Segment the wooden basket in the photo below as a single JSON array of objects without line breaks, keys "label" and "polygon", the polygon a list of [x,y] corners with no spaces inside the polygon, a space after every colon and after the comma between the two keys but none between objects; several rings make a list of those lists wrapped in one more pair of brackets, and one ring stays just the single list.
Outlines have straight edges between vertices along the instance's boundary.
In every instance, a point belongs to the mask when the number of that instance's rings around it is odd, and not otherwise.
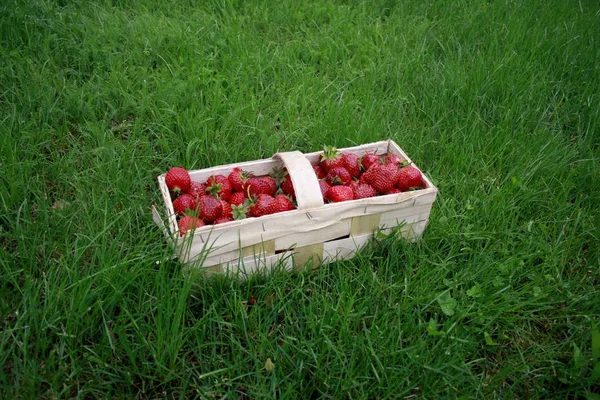
[{"label": "wooden basket", "polygon": [[[204,226],[179,237],[176,218],[164,174],[157,178],[165,202],[168,219],[166,225],[158,211],[153,207],[154,220],[164,232],[167,239],[174,248],[181,263],[191,266],[200,267],[211,272],[243,272],[247,273],[281,264],[287,269],[303,266],[309,262],[316,266],[336,260],[350,258],[380,230],[386,233],[402,223],[401,232],[406,239],[413,240],[422,234],[428,222],[429,215],[437,194],[437,189],[427,177],[423,174],[424,189],[345,202],[324,204],[318,182],[312,167],[318,163],[321,152],[305,154],[296,151],[275,154],[272,159],[268,159],[214,167],[189,172],[193,181],[204,182],[212,175],[227,175],[236,167],[252,172],[257,176],[268,175],[275,167],[286,165],[295,189],[298,209],[256,218],[250,218],[217,225]],[[386,154],[393,153],[410,162],[411,160],[394,141],[389,140],[338,150],[342,152],[353,153],[360,157],[366,153]]]}]

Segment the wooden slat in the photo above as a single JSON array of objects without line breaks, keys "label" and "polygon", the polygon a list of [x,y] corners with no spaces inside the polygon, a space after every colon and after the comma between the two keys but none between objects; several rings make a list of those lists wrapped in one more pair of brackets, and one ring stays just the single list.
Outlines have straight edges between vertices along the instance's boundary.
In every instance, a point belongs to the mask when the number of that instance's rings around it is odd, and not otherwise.
[{"label": "wooden slat", "polygon": [[423,205],[396,210],[381,214],[380,222],[380,226],[384,225],[389,226],[394,225],[394,226],[399,224],[403,221],[409,218],[415,218],[424,219],[420,217],[423,215],[429,215],[431,208],[431,204]]},{"label": "wooden slat", "polygon": [[326,241],[338,237],[348,235],[350,232],[351,219],[346,219],[337,222],[324,228],[310,230],[310,233],[302,232],[298,233],[292,232],[283,234],[275,239],[275,246],[277,250],[282,250],[300,246],[306,246]]},{"label": "wooden slat", "polygon": [[178,229],[175,212],[173,206],[168,188],[166,184],[165,179],[166,174],[158,176],[158,184],[164,201],[167,214],[168,221],[169,235],[173,235]]},{"label": "wooden slat", "polygon": [[242,248],[243,257],[252,256],[259,253],[263,253],[267,255],[271,255],[275,254],[275,240],[271,240],[259,243],[249,246]]},{"label": "wooden slat", "polygon": [[371,234],[377,230],[380,224],[382,214],[370,214],[372,215],[357,216],[351,218],[351,226],[350,235],[353,237],[358,237],[364,235]]},{"label": "wooden slat", "polygon": [[373,237],[373,233],[364,235],[327,242],[324,245],[323,254],[324,262],[332,262],[336,260],[348,259],[353,257],[356,251],[366,244]]},{"label": "wooden slat", "polygon": [[314,268],[320,265],[323,255],[324,243],[318,243],[311,245],[307,246],[299,247],[294,250],[294,264],[295,268],[303,268],[310,260],[310,267]]},{"label": "wooden slat", "polygon": [[[230,229],[224,229],[219,224],[207,232],[202,228],[194,231],[194,241],[189,255],[193,257],[209,244],[211,248],[211,256],[227,253],[236,250],[240,245],[244,247],[275,239],[276,243],[276,249],[285,249],[294,244],[304,245],[310,243],[311,238],[324,241],[336,238],[347,229],[344,221],[353,217],[383,213],[413,206],[422,203],[428,204],[436,193],[431,193],[422,195],[417,191],[397,195],[384,196],[368,199],[332,204],[307,212],[299,211],[289,212],[287,216],[276,214],[258,218],[252,218]],[[388,201],[401,200],[401,203],[381,204],[370,204],[374,202]],[[317,231],[318,237],[312,236]],[[392,197],[387,200],[383,197]],[[405,194],[409,197],[401,197]]]},{"label": "wooden slat", "polygon": [[286,270],[291,270],[293,265],[292,254],[288,252],[279,254],[271,255],[260,254],[256,256],[246,257],[242,259],[223,264],[221,267],[225,273],[232,274],[239,274],[244,275],[253,273],[263,269],[270,269],[281,262]]},{"label": "wooden slat", "polygon": [[[400,229],[402,237],[408,240],[413,241],[419,238],[422,234],[429,220],[422,220],[420,221],[416,221],[405,225]],[[390,228],[381,229],[382,233],[389,233],[396,227],[388,227]]]}]

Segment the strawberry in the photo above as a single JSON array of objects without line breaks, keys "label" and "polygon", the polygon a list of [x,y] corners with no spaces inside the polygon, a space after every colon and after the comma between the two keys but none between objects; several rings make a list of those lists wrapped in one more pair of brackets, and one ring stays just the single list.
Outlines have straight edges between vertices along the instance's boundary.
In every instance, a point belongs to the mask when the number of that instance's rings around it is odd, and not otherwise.
[{"label": "strawberry", "polygon": [[198,201],[200,197],[206,194],[206,187],[205,185],[198,182],[192,181],[188,193],[193,196],[196,201]]},{"label": "strawberry", "polygon": [[326,199],[330,202],[339,202],[353,200],[354,196],[351,188],[347,186],[342,186],[339,185],[330,187],[326,193]]},{"label": "strawberry", "polygon": [[294,209],[294,206],[292,202],[288,196],[282,194],[278,194],[280,195],[275,196],[274,201],[276,213],[281,212],[292,210]]},{"label": "strawberry", "polygon": [[271,194],[271,184],[261,178],[253,177],[248,180],[246,186],[249,193],[250,197],[257,197],[261,194]]},{"label": "strawberry", "polygon": [[231,173],[229,174],[228,179],[231,185],[234,192],[246,192],[246,183],[250,178],[254,176],[251,172],[245,171],[238,167],[235,167]]},{"label": "strawberry", "polygon": [[366,182],[370,184],[378,193],[387,193],[394,187],[397,181],[397,176],[398,170],[396,166],[392,164],[375,164],[365,172],[362,176]]},{"label": "strawberry", "polygon": [[230,198],[230,203],[232,206],[235,205],[239,206],[245,202],[247,198],[246,199],[246,194],[243,192],[233,192]]},{"label": "strawberry", "polygon": [[396,194],[401,193],[401,190],[395,187],[393,188],[387,193],[385,194]]},{"label": "strawberry", "polygon": [[342,159],[343,165],[348,171],[353,178],[359,177],[360,173],[360,158],[354,154],[350,153],[345,153],[341,155]]},{"label": "strawberry", "polygon": [[253,205],[249,208],[249,214],[253,217],[258,217],[270,214],[276,212],[276,205],[273,197],[267,194],[260,194],[257,198]]},{"label": "strawberry", "polygon": [[330,186],[325,180],[319,180],[319,184],[323,199],[325,199],[325,195]]},{"label": "strawberry", "polygon": [[216,198],[227,201],[230,199],[232,191],[232,186],[227,177],[223,175],[216,175],[208,178],[206,191]]},{"label": "strawberry", "polygon": [[352,179],[352,176],[345,167],[335,167],[330,169],[328,173],[326,178],[327,182],[331,185],[345,185],[349,184]]},{"label": "strawberry", "polygon": [[167,173],[165,177],[165,182],[168,188],[173,191],[177,193],[183,192],[187,192],[190,188],[191,183],[191,179],[189,174],[184,168],[178,167],[172,167]]},{"label": "strawberry", "polygon": [[224,200],[221,200],[222,210],[222,214],[221,218],[232,218],[232,209],[231,204]]},{"label": "strawberry", "polygon": [[233,221],[233,218],[231,217],[221,217],[216,220],[215,220],[214,224],[216,225],[218,224],[225,223]]},{"label": "strawberry", "polygon": [[194,210],[197,204],[193,196],[189,194],[185,193],[177,197],[173,202],[173,206],[174,210],[177,215],[184,215],[187,210]]},{"label": "strawberry", "polygon": [[318,179],[322,179],[325,178],[326,174],[326,173],[321,166],[317,165],[314,165],[313,168]]},{"label": "strawberry", "polygon": [[402,191],[406,191],[411,188],[420,187],[422,183],[422,175],[420,171],[416,168],[412,166],[407,166],[399,169],[396,183],[396,187]]},{"label": "strawberry", "polygon": [[259,178],[261,179],[269,185],[270,190],[268,194],[274,197],[277,190],[277,182],[272,177],[268,176],[266,176]]},{"label": "strawberry", "polygon": [[188,215],[187,215],[178,220],[179,233],[182,238],[188,230],[192,230],[205,225],[205,224],[201,219]]},{"label": "strawberry", "polygon": [[343,167],[343,162],[341,157],[338,151],[335,147],[329,146],[324,146],[324,151],[320,158],[319,166],[322,168],[324,172],[328,172],[330,168],[339,167]]},{"label": "strawberry", "polygon": [[287,175],[285,181],[282,183],[281,188],[284,193],[290,196],[295,197],[295,191],[293,185],[293,184],[289,175]]},{"label": "strawberry", "polygon": [[361,163],[365,171],[369,169],[372,165],[376,164],[381,163],[380,156],[377,155],[373,153],[368,153],[363,156],[362,161]]},{"label": "strawberry", "polygon": [[402,159],[399,155],[391,153],[387,154],[384,159],[385,163],[392,164],[397,165],[395,166],[400,166],[400,163],[401,165],[403,161]]},{"label": "strawberry", "polygon": [[200,218],[206,223],[211,223],[221,217],[223,212],[223,207],[220,200],[218,200],[211,196],[206,195],[201,197],[198,205]]},{"label": "strawberry", "polygon": [[372,197],[378,196],[376,191],[371,185],[367,184],[358,184],[353,187],[354,200]]}]

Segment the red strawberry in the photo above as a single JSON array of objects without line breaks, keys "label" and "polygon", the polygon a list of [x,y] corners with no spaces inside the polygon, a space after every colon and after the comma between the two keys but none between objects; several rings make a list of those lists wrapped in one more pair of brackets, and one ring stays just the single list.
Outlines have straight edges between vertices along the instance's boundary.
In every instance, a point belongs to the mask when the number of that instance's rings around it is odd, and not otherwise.
[{"label": "red strawberry", "polygon": [[317,165],[314,165],[313,168],[318,179],[322,179],[325,178],[326,174],[326,173],[321,166]]},{"label": "red strawberry", "polygon": [[230,198],[230,204],[232,205],[236,205],[238,206],[242,204],[246,201],[246,194],[243,192],[233,192]]},{"label": "red strawberry", "polygon": [[187,215],[179,219],[178,224],[180,236],[184,236],[188,230],[192,230],[205,225],[205,223],[201,219],[188,215]]},{"label": "red strawberry", "polygon": [[247,182],[246,186],[248,189],[250,197],[257,197],[261,194],[270,194],[272,189],[270,183],[261,178],[256,177],[250,178]]},{"label": "red strawberry", "polygon": [[377,155],[373,153],[368,153],[363,156],[362,161],[362,165],[365,171],[369,169],[372,165],[376,164],[381,163],[380,156]]},{"label": "red strawberry", "polygon": [[260,178],[261,179],[269,185],[270,191],[268,194],[272,196],[274,196],[277,190],[277,182],[272,177],[268,176],[265,176]]},{"label": "red strawberry", "polygon": [[343,162],[341,157],[338,151],[335,147],[328,146],[324,146],[324,151],[320,158],[320,166],[324,172],[328,172],[330,168],[339,167],[343,167]]},{"label": "red strawberry", "polygon": [[401,190],[395,187],[393,188],[387,193],[385,194],[396,194],[401,193]]},{"label": "red strawberry", "polygon": [[219,217],[214,223],[215,225],[223,223],[225,223],[233,221],[233,218],[231,217]]},{"label": "red strawberry", "polygon": [[281,188],[284,193],[293,197],[295,197],[295,191],[290,176],[288,175],[285,180],[282,184]]},{"label": "red strawberry", "polygon": [[376,191],[371,185],[367,184],[357,184],[353,189],[354,199],[360,199],[372,197],[378,196]]},{"label": "red strawberry", "polygon": [[206,194],[206,187],[205,185],[198,182],[193,181],[188,192],[189,194],[193,196],[196,201],[198,201],[200,197]]},{"label": "red strawberry", "polygon": [[411,188],[420,187],[422,182],[422,175],[420,171],[416,168],[412,166],[408,166],[400,169],[398,172],[396,187],[402,191],[406,191]]},{"label": "red strawberry", "polygon": [[359,177],[360,173],[360,158],[354,154],[350,153],[345,153],[341,155],[343,163],[343,166],[347,169],[351,176],[355,178]]},{"label": "red strawberry", "polygon": [[216,199],[211,196],[207,195],[201,197],[198,207],[199,209],[199,215],[202,220],[207,223],[211,223],[213,222],[222,216],[223,208],[221,201]]},{"label": "red strawberry", "polygon": [[275,196],[274,201],[276,211],[274,212],[282,212],[292,210],[294,209],[294,206],[290,198],[285,195],[281,194]]},{"label": "red strawberry", "polygon": [[276,212],[276,206],[273,197],[267,194],[260,194],[257,198],[254,204],[249,208],[249,214],[254,217],[258,217],[270,214]]},{"label": "red strawberry", "polygon": [[173,202],[173,206],[174,210],[177,215],[184,215],[186,210],[194,210],[197,204],[193,196],[189,194],[185,193],[177,197]]},{"label": "red strawberry", "polygon": [[385,156],[385,163],[392,164],[399,166],[403,162],[402,158],[398,155],[396,154],[390,153]]},{"label": "red strawberry", "polygon": [[375,164],[363,174],[364,180],[372,186],[378,193],[387,193],[394,187],[397,181],[397,176],[398,170],[396,166],[392,164]]},{"label": "red strawberry", "polygon": [[230,199],[232,191],[232,186],[227,177],[223,175],[216,175],[208,178],[206,191],[216,198],[227,201]]},{"label": "red strawberry", "polygon": [[228,177],[229,182],[231,183],[232,189],[235,192],[246,192],[246,183],[248,179],[254,176],[252,173],[243,170],[238,167],[235,167]]},{"label": "red strawberry", "polygon": [[165,177],[165,182],[168,188],[173,191],[178,192],[187,192],[190,188],[191,183],[191,179],[189,174],[184,168],[178,167],[172,167],[167,173]]},{"label": "red strawberry", "polygon": [[345,167],[335,167],[330,169],[328,173],[326,178],[327,182],[331,185],[345,185],[349,184],[352,179],[352,176]]},{"label": "red strawberry", "polygon": [[330,185],[324,180],[319,180],[319,184],[322,195],[325,200],[325,195],[328,190],[330,187]]},{"label": "red strawberry", "polygon": [[352,189],[347,186],[343,186],[337,185],[339,186],[334,186],[330,187],[326,193],[326,199],[331,202],[339,202],[353,200],[354,195]]},{"label": "red strawberry", "polygon": [[232,218],[232,209],[231,205],[227,201],[221,200],[222,210],[222,214],[221,218]]}]

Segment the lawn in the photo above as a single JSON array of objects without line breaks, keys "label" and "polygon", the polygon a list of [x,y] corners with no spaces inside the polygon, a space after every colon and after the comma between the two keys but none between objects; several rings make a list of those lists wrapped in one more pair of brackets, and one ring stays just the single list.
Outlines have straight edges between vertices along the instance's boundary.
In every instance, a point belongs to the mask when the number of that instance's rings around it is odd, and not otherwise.
[{"label": "lawn", "polygon": [[[318,1],[59,1],[1,2],[0,8],[0,398],[408,398],[600,398],[600,5],[593,1]],[[347,147],[390,138],[396,141],[440,188],[424,237],[414,244],[392,237],[373,244],[353,259],[302,272],[273,272],[243,281],[229,278],[193,279],[182,271],[152,220],[150,206],[161,202],[156,177],[175,164],[191,169],[270,157],[278,151],[316,151],[325,144]]]}]

